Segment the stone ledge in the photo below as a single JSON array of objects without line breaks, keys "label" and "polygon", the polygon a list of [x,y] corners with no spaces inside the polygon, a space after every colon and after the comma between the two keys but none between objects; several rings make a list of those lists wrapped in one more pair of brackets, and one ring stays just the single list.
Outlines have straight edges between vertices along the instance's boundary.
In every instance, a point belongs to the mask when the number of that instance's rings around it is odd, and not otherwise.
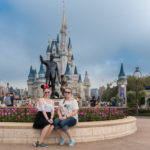
[{"label": "stone ledge", "polygon": [[[136,123],[136,118],[134,117],[127,117],[127,118],[115,120],[105,121],[82,122],[80,122],[74,127],[71,130],[73,138],[75,139],[77,143],[80,142],[87,142],[101,140],[117,138],[132,134],[132,133],[136,132],[137,128]],[[0,125],[0,143],[13,143],[26,144],[30,144],[37,140],[39,138],[41,130],[37,130],[32,128],[33,123],[23,123],[5,122],[1,122]],[[54,144],[58,143],[59,139],[59,138],[55,130],[45,141],[48,144]]]},{"label": "stone ledge", "polygon": [[[134,117],[129,116],[129,117],[122,119],[115,120],[99,121],[84,122],[80,122],[74,127],[77,128],[81,128],[90,127],[103,126],[107,126],[118,125],[125,124],[127,123],[136,121],[136,118]],[[0,129],[3,128],[8,128],[6,129],[10,128],[13,129],[18,128],[16,129],[22,128],[27,129],[32,128],[33,123],[27,123],[21,122],[23,123],[17,122],[0,122]]]}]

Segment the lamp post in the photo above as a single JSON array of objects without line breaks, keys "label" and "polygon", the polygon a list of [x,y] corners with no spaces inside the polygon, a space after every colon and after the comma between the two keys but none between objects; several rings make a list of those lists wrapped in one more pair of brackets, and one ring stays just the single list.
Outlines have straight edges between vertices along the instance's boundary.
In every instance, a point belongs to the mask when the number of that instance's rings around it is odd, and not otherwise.
[{"label": "lamp post", "polygon": [[139,67],[136,67],[134,74],[134,76],[136,80],[136,115],[138,115],[139,114],[138,109],[138,83],[139,79],[141,76],[141,71],[140,73]]}]

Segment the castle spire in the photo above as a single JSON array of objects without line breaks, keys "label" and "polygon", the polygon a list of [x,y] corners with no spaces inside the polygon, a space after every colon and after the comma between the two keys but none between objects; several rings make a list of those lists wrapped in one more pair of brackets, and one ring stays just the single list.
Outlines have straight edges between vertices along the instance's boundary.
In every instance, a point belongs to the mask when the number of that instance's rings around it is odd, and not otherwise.
[{"label": "castle spire", "polygon": [[48,40],[47,52],[50,52],[50,41]]},{"label": "castle spire", "polygon": [[67,28],[66,18],[65,11],[64,9],[63,11],[63,16],[62,23],[62,27]]},{"label": "castle spire", "polygon": [[40,71],[39,69],[39,74],[45,74],[43,64],[41,62]]},{"label": "castle spire", "polygon": [[57,34],[57,43],[59,43],[59,34]]},{"label": "castle spire", "polygon": [[69,39],[68,48],[72,48],[71,40],[70,36]]},{"label": "castle spire", "polygon": [[120,73],[119,74],[119,78],[121,76],[125,76],[123,65],[123,63],[121,63]]},{"label": "castle spire", "polygon": [[74,60],[74,55],[72,54],[71,60]]},{"label": "castle spire", "polygon": [[79,76],[78,83],[82,83],[81,74],[79,74]]},{"label": "castle spire", "polygon": [[68,62],[67,65],[65,74],[70,75],[71,74]]},{"label": "castle spire", "polygon": [[30,77],[34,76],[32,66],[31,64],[30,68],[29,77]]},{"label": "castle spire", "polygon": [[76,74],[78,74],[77,67],[75,65],[74,74],[78,75]]},{"label": "castle spire", "polygon": [[67,28],[66,18],[65,11],[65,0],[63,0],[63,14],[62,23],[62,27],[63,27]]}]

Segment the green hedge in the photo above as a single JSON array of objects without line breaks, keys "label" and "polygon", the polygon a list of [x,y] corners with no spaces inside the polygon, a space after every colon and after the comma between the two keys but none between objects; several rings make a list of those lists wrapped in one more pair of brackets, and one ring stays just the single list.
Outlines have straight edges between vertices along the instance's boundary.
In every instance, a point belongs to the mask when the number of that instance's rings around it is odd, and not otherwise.
[{"label": "green hedge", "polygon": [[[120,108],[115,108],[111,107],[113,108],[80,108],[78,113],[79,119],[80,122],[95,121],[111,120],[116,119],[120,119],[126,117],[127,113],[126,114],[126,109]],[[35,108],[0,108],[0,122],[33,122],[35,117],[37,113],[37,109]],[[58,117],[57,114],[57,109],[55,109],[55,116],[54,118]]]}]

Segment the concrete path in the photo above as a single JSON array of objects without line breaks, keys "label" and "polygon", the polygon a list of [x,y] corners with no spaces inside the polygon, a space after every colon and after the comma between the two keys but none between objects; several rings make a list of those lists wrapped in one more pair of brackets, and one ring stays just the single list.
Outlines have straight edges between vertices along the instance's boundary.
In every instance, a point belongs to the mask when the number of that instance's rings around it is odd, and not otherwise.
[{"label": "concrete path", "polygon": [[[68,145],[63,146],[53,145],[49,145],[49,148],[47,148],[49,150],[150,150],[150,117],[138,117],[137,120],[138,131],[136,133],[122,138],[110,140],[100,141],[95,142],[81,143],[77,144],[73,147],[68,147]],[[31,145],[20,145],[4,144],[0,144],[0,150],[37,150],[46,149],[46,148],[35,148]]]}]

